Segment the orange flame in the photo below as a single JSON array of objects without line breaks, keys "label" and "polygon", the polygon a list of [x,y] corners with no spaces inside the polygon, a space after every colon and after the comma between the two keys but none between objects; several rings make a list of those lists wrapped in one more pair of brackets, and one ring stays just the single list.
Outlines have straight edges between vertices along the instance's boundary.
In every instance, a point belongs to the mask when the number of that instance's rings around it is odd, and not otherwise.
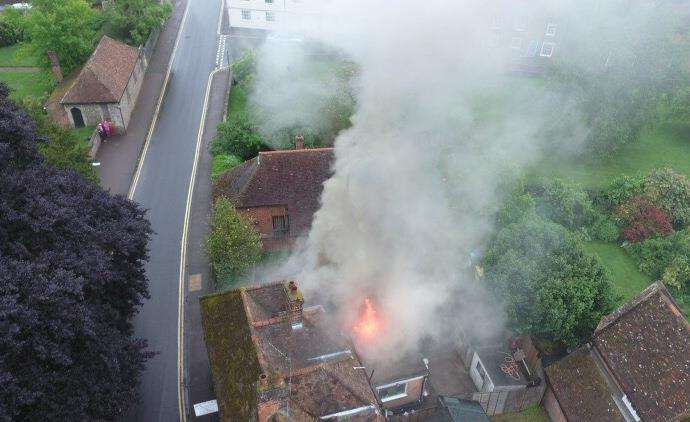
[{"label": "orange flame", "polygon": [[364,308],[357,323],[353,328],[355,332],[360,337],[365,340],[371,340],[377,335],[381,327],[381,322],[375,309],[370,299],[366,298],[364,302]]}]

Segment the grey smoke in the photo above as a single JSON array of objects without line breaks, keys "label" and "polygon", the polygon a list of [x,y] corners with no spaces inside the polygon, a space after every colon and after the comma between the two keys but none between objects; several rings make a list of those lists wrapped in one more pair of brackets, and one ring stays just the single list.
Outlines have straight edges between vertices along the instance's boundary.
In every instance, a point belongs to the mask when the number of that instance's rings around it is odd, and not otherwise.
[{"label": "grey smoke", "polygon": [[[301,249],[281,268],[267,270],[263,278],[296,277],[308,295],[336,304],[344,325],[350,324],[364,296],[372,296],[391,327],[379,349],[380,353],[401,352],[415,348],[424,336],[440,338],[456,331],[460,322],[489,337],[503,328],[502,311],[488,300],[484,287],[465,268],[469,252],[483,245],[491,231],[493,215],[501,195],[499,186],[519,175],[530,165],[543,158],[544,151],[578,152],[588,132],[575,106],[575,94],[508,72],[509,58],[487,44],[494,14],[527,18],[527,22],[549,22],[555,14],[571,24],[571,32],[587,38],[570,46],[580,65],[590,65],[604,56],[588,33],[596,33],[588,13],[597,13],[598,22],[605,21],[613,11],[598,6],[601,2],[524,2],[428,1],[334,0],[321,3],[318,21],[298,20],[288,29],[342,51],[359,65],[360,71],[354,85],[357,107],[351,128],[341,133],[335,143],[335,175],[325,184],[321,208],[316,214],[311,232]],[[266,122],[268,132],[276,125],[318,124],[319,100],[333,94],[333,86],[309,84],[311,75],[301,73],[310,59],[306,43],[290,46],[268,41],[260,54],[258,82],[253,101],[276,113],[275,122]],[[611,22],[626,28],[648,16],[647,5],[624,16],[611,17]],[[557,45],[553,61],[568,54]],[[281,80],[284,89],[277,91],[261,88],[275,85]],[[613,9],[620,10],[620,2],[613,1]]]}]

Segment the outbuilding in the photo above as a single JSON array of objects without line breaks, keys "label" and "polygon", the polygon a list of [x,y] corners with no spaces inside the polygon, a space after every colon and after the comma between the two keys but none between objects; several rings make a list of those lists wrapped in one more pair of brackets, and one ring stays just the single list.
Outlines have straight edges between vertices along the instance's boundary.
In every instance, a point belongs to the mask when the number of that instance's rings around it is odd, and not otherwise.
[{"label": "outbuilding", "polygon": [[146,61],[139,49],[117,41],[107,36],[103,36],[95,50],[73,83],[60,101],[68,116],[71,126],[75,127],[94,126],[103,121],[110,121],[115,125],[118,131],[126,130],[140,91],[146,67]]}]

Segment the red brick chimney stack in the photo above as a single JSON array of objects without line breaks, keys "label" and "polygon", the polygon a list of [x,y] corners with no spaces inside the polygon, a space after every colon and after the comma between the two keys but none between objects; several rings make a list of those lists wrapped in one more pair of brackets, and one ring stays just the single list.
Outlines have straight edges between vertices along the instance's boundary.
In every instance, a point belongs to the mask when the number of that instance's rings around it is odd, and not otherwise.
[{"label": "red brick chimney stack", "polygon": [[286,285],[286,291],[288,300],[287,307],[287,316],[293,330],[302,328],[303,324],[303,306],[304,300],[302,294],[294,281],[289,281]]},{"label": "red brick chimney stack", "polygon": [[298,134],[295,138],[295,150],[300,150],[305,148],[304,141],[304,137],[300,134]]}]

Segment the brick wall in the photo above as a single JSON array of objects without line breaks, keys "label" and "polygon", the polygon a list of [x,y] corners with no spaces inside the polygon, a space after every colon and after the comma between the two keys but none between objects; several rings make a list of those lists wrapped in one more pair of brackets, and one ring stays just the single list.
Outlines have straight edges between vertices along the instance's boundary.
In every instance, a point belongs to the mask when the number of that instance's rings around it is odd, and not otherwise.
[{"label": "brick wall", "polygon": [[260,234],[264,250],[267,252],[286,250],[290,249],[294,243],[294,238],[287,236],[274,236],[273,223],[273,217],[278,216],[289,215],[287,206],[282,205],[246,208],[238,209],[239,213],[253,223],[255,228]]}]

